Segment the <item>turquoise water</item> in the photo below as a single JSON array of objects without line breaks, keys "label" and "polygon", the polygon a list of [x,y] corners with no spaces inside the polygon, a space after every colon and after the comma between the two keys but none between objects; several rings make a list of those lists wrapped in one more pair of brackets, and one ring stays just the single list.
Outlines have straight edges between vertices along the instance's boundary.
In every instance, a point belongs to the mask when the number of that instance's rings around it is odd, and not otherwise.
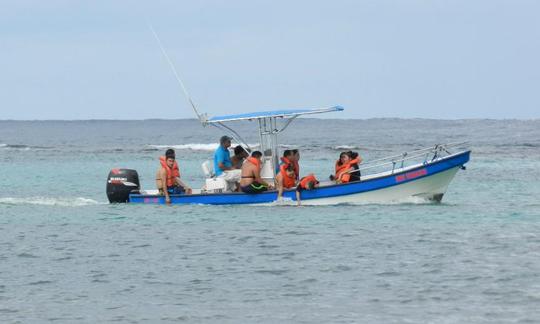
[{"label": "turquoise water", "polygon": [[[53,322],[61,323],[94,322],[315,323],[513,323],[540,323],[540,121],[500,121],[484,120],[458,121],[402,120],[387,119],[351,121],[300,119],[281,141],[287,145],[298,145],[302,151],[301,170],[327,176],[341,147],[354,147],[368,160],[442,142],[469,140],[473,153],[471,162],[452,182],[442,204],[416,203],[327,207],[163,206],[107,205],[104,182],[110,168],[122,166],[138,169],[144,187],[151,187],[159,156],[167,145],[176,145],[183,177],[194,186],[202,184],[201,162],[212,155],[211,146],[221,134],[212,129],[204,129],[192,121],[0,122],[0,323]],[[252,129],[241,125],[241,131],[248,132]]]}]

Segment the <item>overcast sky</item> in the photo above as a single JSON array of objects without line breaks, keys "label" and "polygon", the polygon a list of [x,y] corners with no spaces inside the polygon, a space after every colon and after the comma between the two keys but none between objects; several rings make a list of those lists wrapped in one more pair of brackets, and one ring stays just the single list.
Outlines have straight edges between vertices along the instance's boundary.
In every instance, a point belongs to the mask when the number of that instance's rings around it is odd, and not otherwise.
[{"label": "overcast sky", "polygon": [[194,116],[146,23],[151,22],[178,69],[196,104],[211,115],[285,108],[323,107],[338,104],[345,107],[345,112],[330,114],[334,118],[413,117],[429,118],[540,118],[540,1],[507,0],[399,1],[137,1],[23,1],[4,1],[0,14],[0,119],[101,119],[190,118]]}]

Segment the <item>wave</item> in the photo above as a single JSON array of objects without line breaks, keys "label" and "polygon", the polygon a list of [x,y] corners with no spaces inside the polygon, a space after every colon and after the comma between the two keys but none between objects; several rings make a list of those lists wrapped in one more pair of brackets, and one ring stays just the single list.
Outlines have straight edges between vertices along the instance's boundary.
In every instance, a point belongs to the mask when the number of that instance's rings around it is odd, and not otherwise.
[{"label": "wave", "polygon": [[34,150],[41,150],[52,149],[52,147],[38,146],[33,146],[21,144],[10,144],[0,143],[0,148],[4,149],[13,150],[25,151]]},{"label": "wave", "polygon": [[[219,144],[217,143],[189,143],[187,144],[165,145],[150,145],[144,150],[163,150],[171,148],[177,150],[181,150],[204,151],[214,151],[218,148]],[[258,147],[258,144],[247,144],[251,147]],[[232,144],[233,147],[239,144]]]},{"label": "wave", "polygon": [[76,207],[94,205],[102,204],[101,203],[92,199],[81,197],[71,198],[67,197],[63,198],[47,197],[41,197],[29,197],[25,198],[17,197],[0,197],[0,204],[13,205],[32,205],[51,206],[72,207]]},{"label": "wave", "polygon": [[360,147],[352,145],[340,145],[336,146],[333,146],[332,149],[335,150],[351,150],[360,149]]}]

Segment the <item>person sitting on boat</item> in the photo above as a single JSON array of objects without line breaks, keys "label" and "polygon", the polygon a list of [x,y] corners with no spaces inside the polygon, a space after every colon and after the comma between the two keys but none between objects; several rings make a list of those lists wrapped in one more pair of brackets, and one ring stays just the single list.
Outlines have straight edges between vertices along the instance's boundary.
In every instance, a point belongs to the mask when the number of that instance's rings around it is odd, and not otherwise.
[{"label": "person sitting on boat", "polygon": [[234,148],[234,153],[235,155],[231,157],[231,161],[233,169],[241,169],[242,165],[245,160],[249,155],[245,148],[244,148],[240,145],[239,145]]},{"label": "person sitting on boat", "polygon": [[312,190],[319,187],[319,182],[313,174],[310,174],[306,176],[302,178],[301,178],[296,189],[296,195],[297,205],[300,206],[301,204],[301,191],[306,190]]},{"label": "person sitting on boat", "polygon": [[222,136],[220,139],[220,146],[216,150],[214,154],[214,172],[216,177],[222,175],[224,171],[232,170],[232,164],[230,156],[230,153],[228,149],[231,145],[231,138],[227,136]]},{"label": "person sitting on boat", "polygon": [[240,187],[243,192],[252,194],[261,193],[268,190],[272,188],[272,186],[262,179],[260,175],[261,167],[261,161],[262,153],[259,151],[254,151],[251,155],[242,166],[241,173]]},{"label": "person sitting on boat", "polygon": [[347,183],[353,181],[359,181],[359,176],[355,177],[351,177],[351,173],[357,173],[353,170],[358,170],[358,164],[362,161],[361,157],[356,154],[356,158],[351,158],[352,155],[350,151],[348,152],[341,152],[339,160],[336,161],[335,168],[335,175],[331,176],[331,180],[333,180],[337,183]]},{"label": "person sitting on boat", "polygon": [[240,179],[240,173],[241,173],[239,169],[234,169],[233,166],[230,155],[229,148],[231,145],[231,138],[227,136],[222,136],[220,139],[220,146],[216,150],[214,156],[214,172],[216,177],[222,177],[227,181],[229,189],[233,190],[236,188],[236,184]]},{"label": "person sitting on boat", "polygon": [[296,184],[296,177],[293,164],[287,164],[283,163],[280,167],[280,171],[276,177],[276,186],[278,193],[277,200],[281,200],[283,195],[283,190],[293,188]]},{"label": "person sitting on boat", "polygon": [[165,156],[160,156],[160,162],[161,166],[158,170],[156,176],[156,185],[161,195],[165,195],[165,199],[167,203],[170,203],[170,194],[191,194],[192,192],[191,188],[180,180],[180,173],[178,165],[175,159],[175,151],[172,149],[168,149],[165,154]]},{"label": "person sitting on boat", "polygon": [[294,164],[296,178],[297,180],[299,179],[300,169],[299,162],[300,158],[300,154],[298,149],[293,149],[292,152],[293,156],[292,160],[293,166]]},{"label": "person sitting on boat", "polygon": [[349,181],[352,182],[356,181],[360,181],[360,179],[361,173],[359,169],[359,165],[362,161],[362,159],[357,152],[349,151],[349,156],[350,156],[352,161],[353,161],[358,158],[358,163],[352,163],[352,165],[351,165],[354,171],[350,172],[351,176]]},{"label": "person sitting on boat", "polygon": [[276,174],[280,172],[282,166],[284,166],[286,169],[288,165],[292,165],[294,170],[295,176],[295,180],[299,180],[299,166],[298,162],[300,155],[299,157],[299,152],[297,149],[293,150],[288,150],[288,149],[283,152],[283,157],[281,157],[281,161],[279,167],[276,171]]}]

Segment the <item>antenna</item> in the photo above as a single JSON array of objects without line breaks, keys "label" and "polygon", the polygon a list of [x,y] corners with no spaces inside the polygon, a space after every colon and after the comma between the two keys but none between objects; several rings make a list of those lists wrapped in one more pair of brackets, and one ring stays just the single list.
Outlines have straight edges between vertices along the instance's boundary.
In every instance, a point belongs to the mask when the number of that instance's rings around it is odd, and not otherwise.
[{"label": "antenna", "polygon": [[150,23],[148,23],[148,26],[157,41],[162,53],[165,57],[168,63],[172,70],[174,75],[180,86],[187,100],[188,100],[199,120],[204,126],[206,117],[199,113],[192,99],[187,90],[176,69],[172,61],[168,55],[164,47],[163,46],[161,41],[154,29]]}]

